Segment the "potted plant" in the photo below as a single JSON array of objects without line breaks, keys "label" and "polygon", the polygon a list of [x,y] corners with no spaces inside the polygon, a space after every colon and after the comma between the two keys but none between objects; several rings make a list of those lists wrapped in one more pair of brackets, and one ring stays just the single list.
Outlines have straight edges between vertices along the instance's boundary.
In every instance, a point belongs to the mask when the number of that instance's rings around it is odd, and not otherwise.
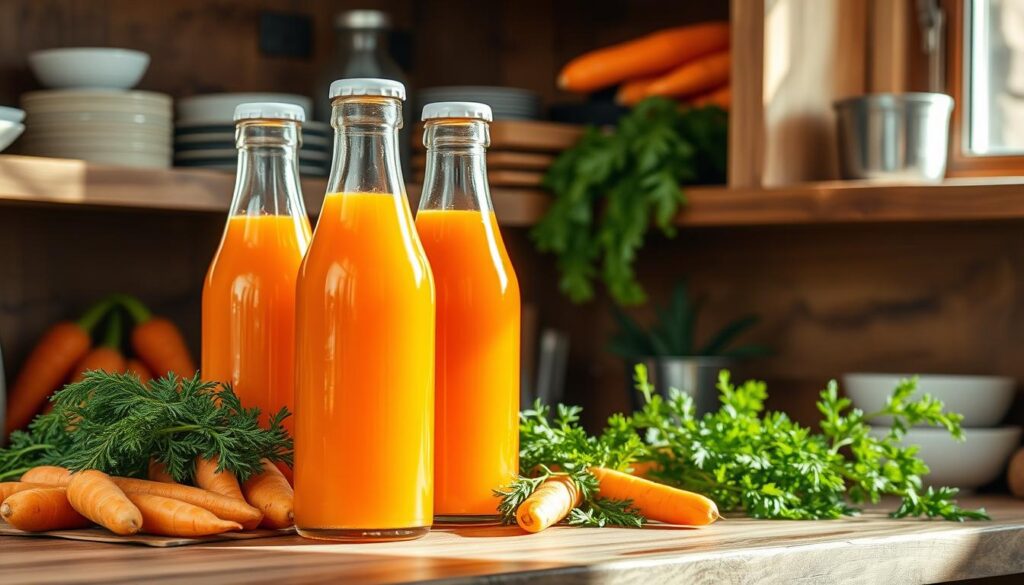
[{"label": "potted plant", "polygon": [[[617,307],[612,310],[620,329],[612,338],[609,350],[627,360],[628,364],[644,363],[654,385],[663,393],[672,386],[693,396],[698,415],[718,409],[718,399],[716,386],[720,370],[734,367],[739,360],[769,353],[766,347],[758,345],[735,346],[736,339],[760,320],[754,315],[747,315],[725,325],[705,343],[697,344],[695,337],[695,325],[703,304],[703,299],[691,300],[686,283],[681,281],[675,288],[667,306],[656,306],[657,322],[649,328],[645,328]],[[636,400],[637,393],[631,389],[629,394]],[[632,388],[632,367],[630,367],[630,388]]]}]

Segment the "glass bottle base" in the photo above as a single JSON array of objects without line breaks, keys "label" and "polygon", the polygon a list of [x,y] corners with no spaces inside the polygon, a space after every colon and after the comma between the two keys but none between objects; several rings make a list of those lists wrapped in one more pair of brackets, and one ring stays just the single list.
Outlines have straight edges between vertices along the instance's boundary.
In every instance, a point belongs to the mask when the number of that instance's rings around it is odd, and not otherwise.
[{"label": "glass bottle base", "polygon": [[429,526],[418,527],[390,529],[348,529],[326,528],[297,528],[298,534],[306,538],[320,540],[339,542],[381,542],[411,540],[422,538],[431,530]]},{"label": "glass bottle base", "polygon": [[500,515],[441,514],[437,514],[434,519],[434,524],[437,526],[451,527],[464,526],[490,526],[502,524]]}]

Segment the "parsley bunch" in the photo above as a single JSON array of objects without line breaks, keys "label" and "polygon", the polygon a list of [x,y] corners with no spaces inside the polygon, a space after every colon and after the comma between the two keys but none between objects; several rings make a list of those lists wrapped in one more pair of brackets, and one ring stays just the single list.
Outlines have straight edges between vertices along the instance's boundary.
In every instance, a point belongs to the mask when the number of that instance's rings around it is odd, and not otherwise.
[{"label": "parsley bunch", "polygon": [[673,220],[686,201],[680,186],[687,184],[724,182],[726,166],[727,128],[726,112],[714,106],[681,110],[676,102],[662,98],[651,98],[639,103],[611,132],[590,127],[575,146],[562,153],[549,169],[543,185],[555,195],[552,206],[531,234],[539,250],[557,255],[561,274],[560,287],[574,302],[584,302],[594,297],[594,279],[601,278],[616,301],[624,305],[642,303],[646,295],[634,276],[633,263],[652,222],[667,236],[674,236]]},{"label": "parsley bunch", "polygon": [[259,424],[260,411],[256,408],[244,408],[230,386],[193,379],[179,379],[173,375],[143,384],[133,375],[94,371],[86,374],[84,381],[67,385],[53,396],[54,410],[35,419],[28,430],[11,433],[11,446],[0,451],[0,479],[19,476],[33,466],[49,464],[66,466],[73,470],[97,469],[114,475],[144,477],[150,458],[163,463],[176,481],[187,483],[193,478],[195,458],[219,456],[219,469],[229,470],[243,481],[261,469],[261,459],[292,463],[292,441],[281,422],[289,415],[286,408],[271,416],[266,429]]}]

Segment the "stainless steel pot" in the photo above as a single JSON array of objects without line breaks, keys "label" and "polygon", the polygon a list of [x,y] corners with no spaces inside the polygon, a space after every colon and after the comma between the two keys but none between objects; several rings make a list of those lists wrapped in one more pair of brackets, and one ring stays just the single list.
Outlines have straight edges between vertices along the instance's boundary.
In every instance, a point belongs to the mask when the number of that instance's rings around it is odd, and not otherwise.
[{"label": "stainless steel pot", "polygon": [[[670,388],[676,388],[691,395],[698,415],[717,410],[719,406],[717,384],[720,370],[731,369],[737,364],[733,359],[721,357],[650,357],[638,360],[647,367],[649,379],[661,396],[667,396]],[[632,381],[633,367],[629,367],[630,387],[634,407],[639,407],[642,400]],[[734,374],[733,380],[737,379]]]},{"label": "stainless steel pot", "polygon": [[953,99],[948,95],[936,93],[906,93],[902,94],[876,94],[854,97],[838,101],[834,105],[837,116],[839,161],[843,178],[898,182],[938,182],[944,177],[948,150],[948,131]]}]

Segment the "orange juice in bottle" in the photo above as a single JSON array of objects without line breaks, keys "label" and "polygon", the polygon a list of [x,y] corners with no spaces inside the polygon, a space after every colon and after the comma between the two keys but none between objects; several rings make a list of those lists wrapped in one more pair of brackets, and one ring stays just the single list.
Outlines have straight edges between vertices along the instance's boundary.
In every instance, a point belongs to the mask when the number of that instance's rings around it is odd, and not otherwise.
[{"label": "orange juice in bottle", "polygon": [[416,225],[433,271],[437,296],[435,420],[435,514],[438,522],[483,523],[496,521],[499,500],[492,491],[508,485],[518,474],[518,435],[520,344],[520,294],[516,275],[510,263],[494,213],[487,182],[485,152],[489,142],[490,107],[472,102],[440,102],[426,105],[423,112],[427,165]]},{"label": "orange juice in bottle", "polygon": [[[207,380],[231,383],[245,407],[260,407],[263,422],[283,407],[294,410],[295,288],[299,267],[310,240],[311,230],[301,193],[296,156],[304,114],[300,106],[275,103],[241,104],[235,111],[238,163],[236,183],[228,219],[220,246],[208,270],[202,294],[202,344],[201,375]],[[291,430],[293,422],[287,418],[285,426]]]},{"label": "orange juice in bottle", "polygon": [[328,189],[310,247],[300,270],[297,292],[297,369],[295,447],[295,523],[300,534],[313,538],[357,541],[410,539],[425,535],[433,521],[434,289],[431,272],[415,229],[398,160],[398,137],[405,91],[402,83],[377,79],[345,79],[331,85],[335,147]]}]

